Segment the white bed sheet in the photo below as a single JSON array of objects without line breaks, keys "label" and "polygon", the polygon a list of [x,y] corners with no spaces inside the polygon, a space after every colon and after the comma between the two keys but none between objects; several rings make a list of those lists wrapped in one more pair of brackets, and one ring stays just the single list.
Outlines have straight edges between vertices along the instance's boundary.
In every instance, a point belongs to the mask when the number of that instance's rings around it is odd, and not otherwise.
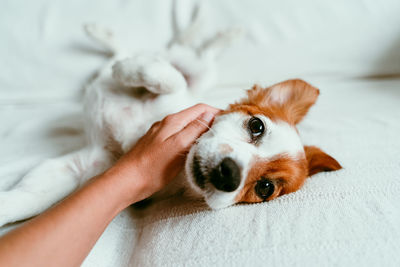
[{"label": "white bed sheet", "polygon": [[[222,0],[207,8],[213,12],[209,23],[224,26],[234,21],[251,26],[251,32],[242,43],[237,44],[221,58],[220,86],[208,94],[204,101],[222,107],[243,94],[242,90],[255,81],[266,85],[290,77],[302,77],[322,89],[319,101],[299,128],[304,143],[319,146],[334,156],[345,168],[339,172],[319,174],[308,180],[302,190],[267,203],[251,205],[239,205],[219,211],[211,211],[201,205],[172,198],[154,205],[141,213],[128,208],[113,220],[86,260],[83,266],[162,266],[229,265],[314,266],[341,265],[400,266],[400,156],[400,79],[395,77],[400,71],[399,34],[399,2],[388,0],[379,5],[372,1],[336,1],[333,10],[329,3],[312,5],[311,1],[294,2],[284,1],[279,4],[270,2],[252,1],[247,5],[231,5]],[[63,154],[82,146],[84,142],[80,118],[81,106],[79,101],[83,84],[105,60],[80,31],[81,23],[88,21],[98,21],[113,27],[134,50],[146,47],[156,49],[169,35],[165,21],[168,21],[170,2],[164,1],[56,1],[13,1],[2,1],[0,12],[0,55],[2,59],[0,63],[0,189],[9,189],[31,168],[46,158]],[[316,21],[321,14],[327,17],[320,27],[312,27],[304,17],[308,16]],[[307,44],[316,41],[315,32],[324,36],[318,46],[307,48]],[[344,38],[329,46],[329,34]],[[361,26],[371,28],[371,33],[354,34]],[[292,15],[278,17],[278,7]],[[4,233],[16,225],[9,225],[0,229],[0,233]],[[301,47],[300,51],[289,52],[289,47]],[[273,51],[259,56],[265,47]],[[266,16],[256,11],[260,4]],[[378,75],[390,75],[394,77],[383,79]],[[311,38],[306,41],[291,36]],[[156,32],[149,30],[154,28],[165,29]],[[124,36],[129,31],[137,36]],[[360,79],[355,76],[366,76],[371,78]],[[135,22],[127,26],[126,20]]]},{"label": "white bed sheet", "polygon": [[[85,262],[84,266],[151,266],[240,265],[251,264],[260,265],[266,263],[274,266],[308,265],[312,266],[342,265],[395,266],[400,264],[400,168],[400,143],[398,137],[400,129],[400,80],[347,80],[313,79],[313,83],[321,87],[321,97],[299,129],[305,143],[320,146],[331,154],[343,164],[344,169],[337,172],[319,174],[308,180],[303,189],[268,203],[251,205],[239,205],[219,211],[211,211],[197,203],[190,203],[174,198],[159,203],[142,212],[137,213],[129,209],[120,214],[108,227]],[[81,133],[76,128],[79,105],[67,102],[55,104],[22,106],[16,105],[2,106],[2,144],[0,173],[2,178],[13,176],[17,177],[44,158],[64,153],[83,142]],[[240,95],[240,88],[222,88],[210,95],[210,99],[220,99],[228,95]],[[69,119],[59,124],[60,118]],[[208,101],[214,105],[222,102]],[[5,231],[13,226],[1,229]]]}]

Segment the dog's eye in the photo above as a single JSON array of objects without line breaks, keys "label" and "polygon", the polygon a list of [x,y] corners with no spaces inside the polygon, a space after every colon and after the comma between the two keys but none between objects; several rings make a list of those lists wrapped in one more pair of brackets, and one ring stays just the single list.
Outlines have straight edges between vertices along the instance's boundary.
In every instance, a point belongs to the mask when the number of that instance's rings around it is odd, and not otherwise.
[{"label": "dog's eye", "polygon": [[254,117],[250,119],[248,123],[248,126],[250,130],[252,135],[256,137],[260,135],[264,132],[265,128],[264,124],[263,123],[260,118]]},{"label": "dog's eye", "polygon": [[262,179],[257,181],[257,183],[255,187],[255,191],[258,196],[264,200],[265,200],[272,195],[275,189],[275,187],[273,183],[267,179],[263,178]]}]

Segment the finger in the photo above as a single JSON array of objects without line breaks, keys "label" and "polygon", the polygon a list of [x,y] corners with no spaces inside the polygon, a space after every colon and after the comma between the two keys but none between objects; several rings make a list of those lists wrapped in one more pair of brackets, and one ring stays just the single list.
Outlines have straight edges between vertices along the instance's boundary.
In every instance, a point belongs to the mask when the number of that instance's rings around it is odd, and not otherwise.
[{"label": "finger", "polygon": [[156,122],[152,124],[152,125],[148,131],[149,133],[153,133],[158,130],[161,126],[161,122],[160,121],[156,121]]},{"label": "finger", "polygon": [[215,114],[210,112],[204,112],[200,117],[196,119],[191,121],[183,130],[176,134],[170,137],[173,141],[177,143],[176,146],[180,148],[185,150],[189,148],[201,134],[208,130],[215,116]]},{"label": "finger", "polygon": [[215,114],[216,114],[221,111],[221,110],[203,103],[200,103],[193,106],[183,110],[177,113],[173,114],[175,118],[187,122],[186,124],[197,118],[202,114],[208,112]]},{"label": "finger", "polygon": [[221,111],[221,110],[205,104],[198,104],[191,107],[174,114],[169,115],[163,119],[163,125],[165,129],[163,129],[163,133],[167,138],[172,135],[180,131],[184,128],[190,123],[196,119],[202,114],[209,113],[215,115]]}]

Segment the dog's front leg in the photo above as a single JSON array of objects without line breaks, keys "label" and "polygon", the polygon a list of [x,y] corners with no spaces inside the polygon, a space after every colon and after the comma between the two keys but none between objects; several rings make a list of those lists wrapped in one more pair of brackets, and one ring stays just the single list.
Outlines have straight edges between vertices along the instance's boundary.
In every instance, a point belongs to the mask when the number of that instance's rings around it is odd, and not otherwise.
[{"label": "dog's front leg", "polygon": [[77,188],[89,178],[103,171],[111,164],[106,153],[99,150],[89,149],[83,149],[83,150],[66,155],[58,158],[47,160],[27,174],[22,179],[15,187],[8,191],[0,192],[0,226],[9,223],[29,218],[42,212],[57,202],[61,200]]}]

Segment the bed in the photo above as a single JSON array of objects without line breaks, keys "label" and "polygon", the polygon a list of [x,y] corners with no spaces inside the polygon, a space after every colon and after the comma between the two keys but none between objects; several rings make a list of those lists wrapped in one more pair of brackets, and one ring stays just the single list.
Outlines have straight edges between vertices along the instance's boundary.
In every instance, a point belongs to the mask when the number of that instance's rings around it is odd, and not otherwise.
[{"label": "bed", "polygon": [[[400,266],[400,15],[400,2],[395,0],[375,1],[360,0],[354,1],[268,1],[256,0],[246,1],[202,1],[203,35],[233,25],[244,29],[245,35],[219,58],[219,85],[204,96],[203,101],[221,108],[242,96],[253,83],[268,85],[289,78],[299,77],[318,87],[321,92],[319,99],[299,128],[303,143],[319,146],[337,159],[344,168],[337,172],[321,173],[310,178],[301,190],[266,203],[246,205],[242,204],[213,212],[201,203],[186,201],[179,197],[171,197],[142,210],[126,209],[112,221],[84,262],[83,266],[387,266]],[[0,10],[0,120],[0,190],[7,190],[13,187],[26,172],[43,160],[73,151],[84,144],[81,116],[81,98],[84,85],[107,62],[107,55],[87,38],[81,29],[85,22],[96,22],[111,28],[131,51],[160,49],[170,37],[171,1],[143,0],[96,1],[4,0]],[[180,20],[185,21],[193,2],[179,1]],[[1,235],[19,224],[12,224],[0,228]]]}]

